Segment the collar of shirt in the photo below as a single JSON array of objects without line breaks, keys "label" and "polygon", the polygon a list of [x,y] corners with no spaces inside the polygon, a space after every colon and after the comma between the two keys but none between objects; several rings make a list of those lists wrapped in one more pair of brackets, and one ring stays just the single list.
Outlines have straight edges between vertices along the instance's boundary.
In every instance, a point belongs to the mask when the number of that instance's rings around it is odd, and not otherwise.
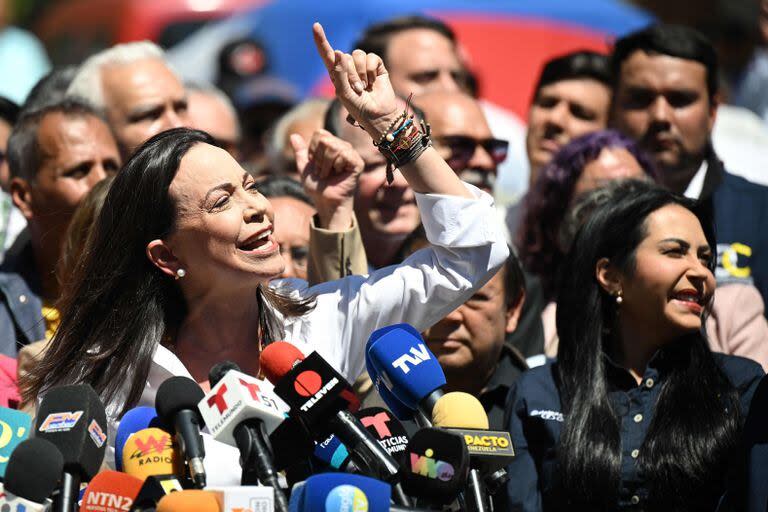
[{"label": "collar of shirt", "polygon": [[708,163],[706,159],[705,159],[692,179],[689,183],[683,195],[686,197],[693,199],[699,199],[701,195],[704,185],[705,177],[707,173]]},{"label": "collar of shirt", "polygon": [[505,343],[502,348],[497,366],[484,389],[479,394],[479,399],[488,414],[490,427],[491,430],[504,430],[504,413],[507,397],[511,386],[528,367],[522,355],[511,346]]}]

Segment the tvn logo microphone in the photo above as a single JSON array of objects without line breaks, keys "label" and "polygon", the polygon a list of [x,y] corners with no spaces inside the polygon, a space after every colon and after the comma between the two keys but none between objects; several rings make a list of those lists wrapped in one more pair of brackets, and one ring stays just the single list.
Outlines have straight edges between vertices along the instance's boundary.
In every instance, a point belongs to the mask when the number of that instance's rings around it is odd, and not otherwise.
[{"label": "tvn logo microphone", "polygon": [[206,425],[215,439],[236,447],[233,432],[238,423],[247,418],[256,417],[264,421],[269,434],[284,420],[286,407],[273,392],[273,387],[270,383],[231,369],[199,403],[198,407]]},{"label": "tvn logo microphone", "polygon": [[423,343],[419,343],[417,347],[411,347],[408,352],[399,357],[392,362],[392,367],[400,370],[406,375],[410,372],[412,367],[415,367],[422,363],[431,359],[431,355],[428,349]]}]

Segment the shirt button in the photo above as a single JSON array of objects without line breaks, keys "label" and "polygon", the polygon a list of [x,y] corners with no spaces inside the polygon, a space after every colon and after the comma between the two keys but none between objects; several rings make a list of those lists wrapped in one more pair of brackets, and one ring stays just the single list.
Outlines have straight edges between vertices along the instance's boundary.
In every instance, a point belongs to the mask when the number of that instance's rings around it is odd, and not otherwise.
[{"label": "shirt button", "polygon": [[648,388],[652,388],[654,384],[654,380],[652,378],[648,378],[645,383],[645,386]]},{"label": "shirt button", "polygon": [[635,459],[639,456],[639,451],[638,449],[634,449],[631,453],[631,457]]},{"label": "shirt button", "polygon": [[631,504],[636,505],[639,503],[640,499],[637,495],[633,495],[630,499]]},{"label": "shirt button", "polygon": [[23,294],[19,296],[19,302],[23,304],[27,302],[27,296]]},{"label": "shirt button", "polygon": [[634,422],[637,423],[641,422],[643,418],[642,414],[636,414],[633,419],[634,419]]}]

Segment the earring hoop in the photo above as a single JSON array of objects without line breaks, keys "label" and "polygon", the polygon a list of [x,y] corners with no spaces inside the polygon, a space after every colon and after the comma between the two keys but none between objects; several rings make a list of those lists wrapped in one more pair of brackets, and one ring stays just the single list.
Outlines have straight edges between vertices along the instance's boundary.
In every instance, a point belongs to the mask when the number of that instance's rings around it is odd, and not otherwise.
[{"label": "earring hoop", "polygon": [[175,279],[177,280],[186,276],[186,271],[182,268],[180,268],[176,270],[176,275]]}]

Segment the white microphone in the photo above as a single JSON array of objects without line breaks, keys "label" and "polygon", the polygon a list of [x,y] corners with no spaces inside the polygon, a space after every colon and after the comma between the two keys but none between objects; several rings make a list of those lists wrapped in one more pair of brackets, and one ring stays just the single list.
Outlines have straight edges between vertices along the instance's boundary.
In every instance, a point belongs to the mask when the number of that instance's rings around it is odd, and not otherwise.
[{"label": "white microphone", "polygon": [[0,509],[10,512],[50,512],[52,503],[48,500],[42,503],[38,503],[30,500],[19,497],[10,492],[5,490],[2,483],[0,483]]},{"label": "white microphone", "polygon": [[215,439],[238,448],[241,456],[242,473],[241,486],[251,486],[261,484],[275,489],[273,495],[274,509],[280,512],[288,512],[288,501],[279,489],[279,483],[272,459],[268,437],[285,419],[287,407],[273,392],[273,385],[235,370],[230,370],[226,374],[197,405],[206,425]]},{"label": "white microphone", "polygon": [[243,421],[255,418],[263,421],[268,435],[284,420],[286,416],[283,410],[287,410],[287,406],[281,406],[282,402],[273,392],[272,384],[235,370],[230,370],[226,374],[199,403],[198,407],[211,434],[218,441],[238,447],[234,434],[235,428]]}]

